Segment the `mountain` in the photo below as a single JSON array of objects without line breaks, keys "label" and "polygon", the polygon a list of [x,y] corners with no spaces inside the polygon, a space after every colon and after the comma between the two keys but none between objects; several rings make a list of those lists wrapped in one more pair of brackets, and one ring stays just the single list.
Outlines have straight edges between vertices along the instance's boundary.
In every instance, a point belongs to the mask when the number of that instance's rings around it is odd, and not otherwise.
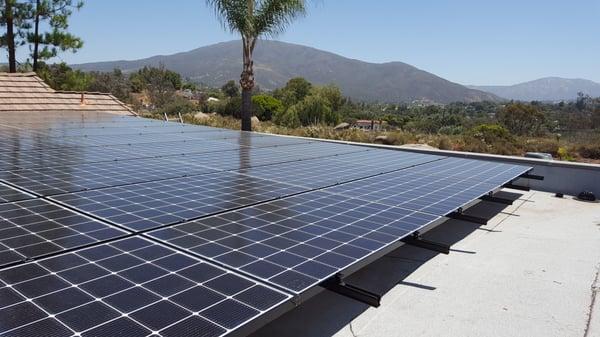
[{"label": "mountain", "polygon": [[[455,101],[466,101],[499,100],[495,95],[467,88],[401,62],[375,64],[347,58],[328,52],[304,46],[275,41],[260,40],[255,51],[255,74],[258,85],[263,89],[271,90],[284,85],[290,78],[301,76],[316,84],[328,84],[333,83],[339,86],[345,95],[357,100],[389,102],[410,102],[416,100],[428,100],[440,103],[447,103]],[[134,71],[144,66],[163,64],[170,69],[193,81],[217,87],[222,86],[226,81],[240,78],[241,66],[241,41],[230,41],[171,55],[164,55],[130,61],[116,61],[80,64],[72,67],[88,71],[111,71],[116,67],[126,72]]]},{"label": "mountain", "polygon": [[600,97],[600,84],[589,80],[581,79],[568,79],[556,77],[548,77],[532,81],[509,86],[469,86],[469,88],[485,91],[506,99],[520,100],[525,101],[550,101],[571,100],[576,99],[578,92],[582,92],[591,96],[596,97]]}]

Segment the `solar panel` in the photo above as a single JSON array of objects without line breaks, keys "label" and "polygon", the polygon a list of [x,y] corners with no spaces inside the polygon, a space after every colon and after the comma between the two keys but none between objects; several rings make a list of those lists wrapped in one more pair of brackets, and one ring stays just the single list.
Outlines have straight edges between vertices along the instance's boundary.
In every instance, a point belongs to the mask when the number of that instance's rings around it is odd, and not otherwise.
[{"label": "solar panel", "polygon": [[[455,211],[480,197],[496,190],[509,181],[530,170],[529,167],[482,162],[464,159],[457,161],[445,159],[433,163],[421,165],[401,171],[385,174],[346,184],[335,186],[327,189],[328,192],[349,196],[363,200],[376,202],[392,206],[396,206],[442,216]],[[437,167],[446,168],[434,174],[427,173]]]},{"label": "solar panel", "polygon": [[425,163],[442,159],[443,157],[397,152],[369,150],[365,151],[342,154],[334,156],[285,163],[245,169],[243,173],[255,177],[273,180],[310,188],[321,188],[335,184],[339,184],[383,173],[407,168]]},{"label": "solar panel", "polygon": [[145,159],[137,159],[62,166],[48,167],[0,172],[0,179],[42,196],[73,192],[99,188],[117,186],[163,179],[216,172],[217,170],[197,165],[187,164],[180,161],[170,160],[166,158],[149,158]]},{"label": "solar panel", "polygon": [[121,236],[127,234],[112,226],[97,221],[41,199],[33,199],[17,202],[0,204],[0,267],[29,259],[43,256]]},{"label": "solar panel", "polygon": [[440,217],[395,207],[363,201],[319,191],[315,191],[263,204],[149,232],[148,235],[202,257],[219,263],[239,272],[243,272],[297,294],[301,293],[359,261],[395,243],[411,233],[435,222]]},{"label": "solar panel", "polygon": [[89,337],[96,336],[160,336],[164,337],[201,336],[221,336],[237,331],[250,321],[260,317],[288,301],[290,295],[166,247],[140,238],[131,238],[50,258],[0,271],[0,280],[7,285],[0,284],[0,325],[3,337],[44,336],[60,337],[75,336]]},{"label": "solar panel", "polygon": [[2,183],[0,183],[0,203],[10,202],[28,199],[34,198],[34,196],[27,193],[22,192],[9,186]]},{"label": "solar panel", "polygon": [[116,160],[135,157],[135,155],[117,148],[97,147],[65,147],[63,148],[50,148],[42,150],[30,150],[20,151],[18,156],[10,152],[0,152],[0,170],[15,170],[23,168],[41,167],[58,166],[63,165]]},{"label": "solar panel", "polygon": [[108,188],[54,196],[50,198],[82,211],[102,218],[135,231],[145,230],[192,219],[290,195],[303,191],[303,189],[295,186],[245,176],[231,172],[222,172],[213,174],[157,181],[118,187]]},{"label": "solar panel", "polygon": [[426,164],[414,169],[413,171],[425,175],[439,176],[456,179],[467,179],[477,182],[481,182],[498,185],[503,185],[526,173],[531,170],[531,167],[521,165],[517,165],[461,158],[447,158],[440,162]]}]

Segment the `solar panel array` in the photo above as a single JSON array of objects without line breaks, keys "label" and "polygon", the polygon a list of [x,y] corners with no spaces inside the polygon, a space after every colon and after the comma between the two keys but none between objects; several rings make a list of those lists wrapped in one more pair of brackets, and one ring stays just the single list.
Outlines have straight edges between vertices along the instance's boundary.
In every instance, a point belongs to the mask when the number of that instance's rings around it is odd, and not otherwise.
[{"label": "solar panel array", "polygon": [[321,283],[399,245],[401,239],[431,225],[529,171],[528,167],[243,132],[99,113],[49,112],[44,114],[24,112],[6,115],[0,122],[0,336],[27,336],[42,332],[47,336],[112,336],[118,333],[129,336],[223,336],[270,319],[293,305],[294,301]]}]

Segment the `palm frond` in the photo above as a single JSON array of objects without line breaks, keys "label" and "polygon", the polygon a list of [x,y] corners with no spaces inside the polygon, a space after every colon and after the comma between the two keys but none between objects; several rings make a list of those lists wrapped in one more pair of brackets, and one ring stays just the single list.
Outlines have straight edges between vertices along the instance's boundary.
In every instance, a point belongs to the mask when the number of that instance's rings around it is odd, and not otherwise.
[{"label": "palm frond", "polygon": [[244,35],[253,30],[252,19],[248,14],[247,0],[206,0],[207,5],[213,9],[224,28],[234,33],[236,32]]},{"label": "palm frond", "polygon": [[297,18],[306,14],[306,0],[263,0],[258,2],[256,13],[254,16],[254,25],[257,36],[275,36],[283,32],[292,21]]}]

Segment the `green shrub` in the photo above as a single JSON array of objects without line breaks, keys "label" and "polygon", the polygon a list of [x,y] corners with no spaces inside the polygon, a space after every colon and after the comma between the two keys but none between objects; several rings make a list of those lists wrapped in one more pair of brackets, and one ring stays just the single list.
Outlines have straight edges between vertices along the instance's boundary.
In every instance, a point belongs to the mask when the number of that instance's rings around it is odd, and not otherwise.
[{"label": "green shrub", "polygon": [[297,128],[301,126],[301,123],[297,112],[291,108],[286,111],[280,112],[275,113],[273,120],[276,124],[289,128]]},{"label": "green shrub", "polygon": [[254,110],[254,115],[262,121],[271,120],[274,114],[283,110],[284,108],[283,103],[279,100],[271,96],[267,95],[256,95],[252,97],[253,108]]},{"label": "green shrub", "polygon": [[559,147],[557,154],[560,160],[569,161],[574,161],[574,159],[572,155],[571,155],[566,147]]}]

